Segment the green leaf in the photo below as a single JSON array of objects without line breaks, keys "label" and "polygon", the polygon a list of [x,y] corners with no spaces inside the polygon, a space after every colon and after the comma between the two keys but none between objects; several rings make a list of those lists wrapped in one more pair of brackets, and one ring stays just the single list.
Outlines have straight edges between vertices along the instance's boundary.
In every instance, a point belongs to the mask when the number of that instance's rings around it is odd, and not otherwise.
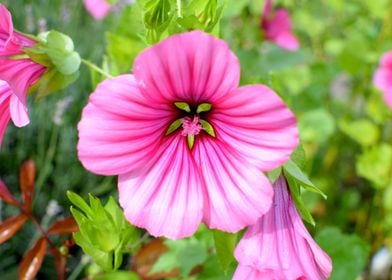
[{"label": "green leaf", "polygon": [[358,158],[356,165],[356,170],[359,175],[369,180],[374,183],[373,187],[379,188],[383,188],[387,186],[391,179],[392,169],[392,146],[384,143],[380,144],[382,145],[372,147],[361,154]]},{"label": "green leaf", "polygon": [[291,160],[288,160],[283,166],[285,173],[289,175],[295,180],[304,188],[309,191],[314,192],[319,194],[325,199],[328,197],[308,179],[308,178],[295,163]]},{"label": "green leaf", "polygon": [[309,111],[303,114],[299,121],[299,124],[298,124],[300,132],[301,140],[309,142],[314,142],[323,143],[327,142],[330,137],[332,136],[335,131],[335,121],[333,117],[329,112],[324,109],[317,109],[315,110]]},{"label": "green leaf", "polygon": [[103,274],[93,276],[92,280],[140,280],[139,276],[136,273],[127,271],[117,271],[115,272],[111,272]]},{"label": "green leaf", "polygon": [[194,238],[187,238],[183,239],[174,241],[170,240],[166,240],[165,243],[168,246],[169,250],[160,256],[158,260],[154,265],[150,273],[165,272],[170,271],[175,268],[179,268],[182,277],[188,276],[190,272],[194,267],[203,263],[207,258],[207,248],[205,248],[201,242]]},{"label": "green leaf", "polygon": [[91,209],[87,203],[77,194],[73,192],[69,191],[67,191],[67,196],[71,203],[78,207],[80,209],[90,217],[94,216],[93,215],[93,211],[92,213]]},{"label": "green leaf", "polygon": [[96,248],[90,243],[79,233],[75,233],[74,232],[73,237],[74,238],[76,243],[80,246],[85,253],[93,258],[96,263],[103,269],[108,272],[112,271],[113,255],[112,253],[107,253],[100,250]]},{"label": "green leaf", "polygon": [[363,146],[369,146],[375,144],[378,140],[380,135],[379,130],[376,125],[375,125],[370,121],[366,119],[360,119],[351,122],[342,120],[339,124],[340,129],[346,134]]},{"label": "green leaf", "polygon": [[237,243],[238,235],[236,234],[229,233],[216,230],[213,231],[216,252],[220,266],[226,274],[231,264],[234,260],[234,250]]},{"label": "green leaf", "polygon": [[302,144],[300,142],[299,144],[290,157],[291,161],[295,163],[300,169],[303,169],[305,166],[306,162],[306,158],[305,151]]},{"label": "green leaf", "polygon": [[316,241],[331,258],[333,263],[333,270],[329,280],[356,279],[361,275],[366,265],[370,251],[370,246],[357,235],[351,235],[343,234],[337,227],[328,227],[318,233],[315,238]]}]

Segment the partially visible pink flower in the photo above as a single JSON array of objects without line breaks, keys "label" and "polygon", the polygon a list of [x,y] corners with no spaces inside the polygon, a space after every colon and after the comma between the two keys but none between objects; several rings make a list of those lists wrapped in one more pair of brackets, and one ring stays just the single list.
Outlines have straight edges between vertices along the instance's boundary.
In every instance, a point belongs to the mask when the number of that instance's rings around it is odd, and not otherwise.
[{"label": "partially visible pink flower", "polygon": [[376,88],[383,92],[385,101],[388,105],[388,106],[392,107],[392,51],[389,51],[384,54],[381,59],[379,68],[376,70],[373,78],[373,82]]},{"label": "partially visible pink flower", "polygon": [[274,197],[272,206],[268,212],[260,218],[256,224],[249,227],[235,250],[235,256],[239,264],[232,280],[257,280],[261,279],[276,280],[314,280],[327,279],[332,271],[332,264],[328,255],[317,245],[308,232],[303,223],[289,192],[286,180],[282,174],[274,184]]},{"label": "partially visible pink flower", "polygon": [[136,59],[133,67],[134,75],[124,75],[103,81],[91,95],[78,126],[79,135],[78,156],[84,166],[92,172],[105,175],[118,175],[119,199],[127,218],[132,224],[147,229],[153,236],[164,236],[175,239],[192,235],[202,221],[209,227],[231,232],[235,232],[250,224],[254,224],[261,215],[267,212],[271,204],[273,193],[271,185],[262,171],[271,170],[285,162],[298,143],[298,134],[295,117],[275,92],[263,85],[251,85],[238,87],[240,72],[238,59],[230,50],[225,42],[199,30],[172,36],[142,52]]},{"label": "partially visible pink flower", "polygon": [[2,85],[1,99],[2,113],[10,99],[11,116],[16,126],[23,126],[29,123],[29,118],[27,114],[26,100],[26,96],[30,87],[42,76],[46,69],[45,67],[33,61],[29,58],[24,56],[25,54],[24,49],[35,45],[35,41],[13,30],[13,27],[11,15],[4,5],[0,4],[0,79],[3,80]]},{"label": "partially visible pink flower", "polygon": [[264,6],[262,14],[261,28],[263,29],[265,39],[273,42],[280,47],[292,51],[299,49],[299,44],[298,40],[292,30],[292,25],[291,21],[290,16],[287,10],[281,8],[281,9],[274,10],[272,6],[272,0],[266,0]]},{"label": "partially visible pink flower", "polygon": [[104,18],[108,15],[112,8],[112,6],[105,0],[83,0],[85,8],[95,19],[100,20]]}]

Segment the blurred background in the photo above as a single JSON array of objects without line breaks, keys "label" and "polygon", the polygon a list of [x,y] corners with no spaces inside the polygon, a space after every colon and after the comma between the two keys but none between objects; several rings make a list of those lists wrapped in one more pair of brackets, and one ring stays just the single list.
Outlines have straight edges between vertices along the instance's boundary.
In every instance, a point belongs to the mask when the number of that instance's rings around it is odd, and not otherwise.
[{"label": "blurred background", "polygon": [[[333,258],[334,269],[331,278],[336,280],[367,279],[391,279],[392,251],[392,109],[385,104],[382,95],[372,84],[373,74],[383,53],[392,49],[392,0],[287,0],[275,1],[275,5],[284,7],[290,12],[294,32],[300,41],[300,49],[291,53],[263,39],[260,23],[264,0],[229,0],[224,9],[219,32],[240,59],[242,72],[241,84],[264,83],[273,88],[296,114],[306,158],[305,170],[313,182],[328,196],[327,200],[316,194],[304,191],[302,197],[316,222],[316,226],[306,225],[320,246]],[[18,172],[20,165],[27,159],[34,159],[37,171],[33,210],[44,226],[61,216],[69,215],[70,204],[65,194],[68,189],[86,198],[89,192],[105,201],[110,194],[116,197],[116,178],[92,175],[82,167],[76,156],[77,132],[76,128],[82,109],[100,77],[91,74],[87,68],[82,67],[80,77],[74,84],[56,94],[36,100],[34,94],[28,98],[31,124],[21,129],[9,126],[0,151],[0,177],[16,197],[19,193]],[[113,75],[131,70],[133,57],[146,45],[135,38],[135,18],[130,3],[119,5],[103,20],[97,21],[86,12],[81,0],[0,0],[11,11],[16,29],[22,32],[35,34],[54,29],[69,35],[74,41],[75,47],[82,57],[107,68]],[[15,279],[15,272],[26,249],[32,245],[36,231],[32,224],[28,224],[9,241],[0,246],[0,279]],[[81,279],[93,274],[95,268],[90,261],[82,260],[82,250],[74,247],[68,265],[71,272],[76,268],[80,270],[72,279]],[[46,258],[37,279],[54,279],[53,259]],[[17,210],[0,202],[0,219],[10,216]],[[201,266],[206,272],[213,261],[214,252],[206,251],[208,255]],[[195,274],[195,279],[231,279],[229,275],[218,277]],[[121,269],[129,269],[129,263],[125,263]],[[161,275],[153,279],[166,278]]]}]

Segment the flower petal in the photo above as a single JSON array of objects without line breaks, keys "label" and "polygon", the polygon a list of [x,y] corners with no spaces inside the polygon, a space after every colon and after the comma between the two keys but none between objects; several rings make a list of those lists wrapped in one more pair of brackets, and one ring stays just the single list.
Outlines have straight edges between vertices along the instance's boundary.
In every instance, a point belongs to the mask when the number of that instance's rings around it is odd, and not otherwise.
[{"label": "flower petal", "polygon": [[392,87],[391,89],[386,91],[384,94],[384,99],[387,105],[392,108]]},{"label": "flower petal", "polygon": [[294,51],[298,49],[299,47],[299,42],[295,35],[290,32],[282,32],[274,39],[275,43],[280,47],[290,51]]},{"label": "flower petal", "polygon": [[312,279],[316,280],[325,279],[330,275],[332,268],[332,264],[330,259],[315,242],[306,229],[289,193],[287,184],[284,177],[281,175],[274,184],[274,192],[275,190],[273,205],[270,210],[266,214],[262,216],[256,224],[249,227],[235,250],[235,256],[240,265],[249,267],[258,271],[258,273],[268,273],[272,275],[276,275],[278,279]]},{"label": "flower petal", "polygon": [[203,220],[209,227],[229,232],[235,232],[250,224],[254,224],[261,215],[268,211],[272,201],[273,191],[267,177],[254,166],[250,164],[230,146],[208,136],[198,135],[193,152],[197,166],[201,171],[205,186],[204,195],[204,216]]},{"label": "flower petal", "polygon": [[0,82],[0,146],[1,148],[2,141],[7,127],[10,120],[10,113],[9,106],[10,100],[12,93],[8,86],[5,82],[1,81]]},{"label": "flower petal", "polygon": [[386,68],[392,69],[392,51],[391,51],[384,53],[381,59],[380,64],[381,67]]},{"label": "flower petal", "polygon": [[139,227],[146,228],[153,236],[164,236],[173,239],[177,239],[190,236],[195,232],[202,219],[203,198],[200,177],[183,136],[179,135],[166,138],[153,162],[144,174],[135,174],[138,172],[133,172],[119,176],[119,198],[121,206],[123,207],[126,218],[133,224]]},{"label": "flower petal", "polygon": [[111,6],[107,1],[103,0],[84,0],[83,2],[87,11],[92,15],[95,19],[100,20],[106,17],[110,11],[111,10]]},{"label": "flower petal", "polygon": [[105,175],[116,175],[143,168],[156,152],[174,113],[169,105],[149,103],[140,92],[137,84],[132,75],[124,75],[103,81],[90,96],[88,104],[83,111],[81,120],[78,126],[79,135],[78,152],[79,158],[85,167],[92,172]]},{"label": "flower petal", "polygon": [[210,121],[215,129],[218,139],[240,152],[248,161],[256,165],[260,170],[265,171],[271,170],[282,164],[289,159],[290,155],[298,144],[298,132],[294,115],[286,106],[276,93],[267,87],[260,85],[252,85],[239,88],[227,96],[214,106]]},{"label": "flower petal", "polygon": [[238,59],[230,50],[228,46],[224,41],[202,32],[198,31],[194,31],[172,36],[142,52],[135,60],[133,70],[136,78],[151,98],[159,101],[164,100],[171,102],[178,101],[184,101],[194,104],[206,101],[212,102],[217,99],[227,94],[232,90],[236,88],[239,82],[239,76],[240,72]]},{"label": "flower petal", "polygon": [[13,92],[19,99],[22,104],[26,105],[26,95],[30,86],[34,84],[42,75],[46,69],[45,67],[32,61],[28,59],[20,59],[16,60],[0,59],[0,79],[7,81]]},{"label": "flower petal", "polygon": [[[255,268],[248,266],[239,264],[236,269],[234,274],[232,280],[281,280],[290,280],[292,279],[287,279],[282,275],[280,275],[273,271],[260,272]],[[297,280],[303,280],[301,279],[294,279]]]},{"label": "flower petal", "polygon": [[34,44],[35,42],[29,38],[21,34],[14,32],[13,28],[12,17],[10,13],[4,5],[0,4],[0,56],[7,56],[19,54],[23,53],[22,48],[30,46]]},{"label": "flower petal", "polygon": [[18,127],[22,127],[28,124],[29,124],[30,120],[28,114],[28,110],[26,106],[21,102],[19,100],[16,95],[12,95],[11,98],[9,106],[9,110],[14,124]]},{"label": "flower petal", "polygon": [[392,68],[380,68],[374,72],[373,82],[376,88],[382,91],[392,90]]}]

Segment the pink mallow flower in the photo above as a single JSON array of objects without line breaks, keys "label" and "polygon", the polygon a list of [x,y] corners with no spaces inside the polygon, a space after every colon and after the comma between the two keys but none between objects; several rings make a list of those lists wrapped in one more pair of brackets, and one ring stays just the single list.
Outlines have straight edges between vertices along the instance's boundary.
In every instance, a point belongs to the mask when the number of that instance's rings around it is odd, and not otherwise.
[{"label": "pink mallow flower", "polygon": [[292,30],[292,25],[290,17],[288,11],[284,9],[273,10],[272,5],[272,0],[266,0],[264,6],[262,14],[261,28],[264,33],[264,38],[274,43],[280,47],[290,51],[294,51],[299,48],[299,44],[298,40],[294,34]]},{"label": "pink mallow flower", "polygon": [[376,88],[383,92],[384,96],[384,99],[388,106],[392,107],[392,51],[389,51],[384,54],[381,59],[379,68],[376,70],[373,78],[373,82]]},{"label": "pink mallow flower", "polygon": [[[0,81],[0,100],[1,112],[9,112],[14,124],[19,127],[29,124],[29,118],[27,113],[26,96],[30,87],[42,76],[46,69],[45,67],[33,61],[25,55],[24,49],[32,46],[37,43],[26,36],[14,31],[12,21],[11,15],[4,5],[0,4],[0,79],[4,81]],[[1,117],[1,131],[5,130],[4,124],[8,114]],[[8,103],[10,108],[6,108]]]},{"label": "pink mallow flower", "polygon": [[307,231],[295,206],[292,198],[289,192],[286,180],[282,174],[274,184],[274,197],[272,206],[266,214],[260,218],[256,224],[249,227],[235,250],[235,256],[239,264],[232,280],[257,280],[261,279],[276,280],[314,280],[327,279],[332,271],[332,264],[329,257],[315,242]]},{"label": "pink mallow flower", "polygon": [[86,9],[95,19],[100,20],[104,18],[108,15],[112,8],[112,6],[108,1],[104,0],[83,0],[84,5]]},{"label": "pink mallow flower", "polygon": [[238,88],[240,74],[239,61],[224,41],[198,30],[172,36],[142,52],[135,60],[133,68],[134,75],[124,75],[103,81],[91,95],[78,126],[79,135],[78,156],[84,166],[92,172],[105,175],[118,175],[119,200],[126,217],[132,224],[147,229],[153,236],[164,236],[174,239],[191,236],[202,221],[210,227],[234,233],[249,224],[254,224],[259,217],[268,211],[272,202],[273,190],[267,178],[261,171],[273,169],[286,161],[298,143],[298,134],[295,117],[275,92],[263,85],[249,85]]}]

